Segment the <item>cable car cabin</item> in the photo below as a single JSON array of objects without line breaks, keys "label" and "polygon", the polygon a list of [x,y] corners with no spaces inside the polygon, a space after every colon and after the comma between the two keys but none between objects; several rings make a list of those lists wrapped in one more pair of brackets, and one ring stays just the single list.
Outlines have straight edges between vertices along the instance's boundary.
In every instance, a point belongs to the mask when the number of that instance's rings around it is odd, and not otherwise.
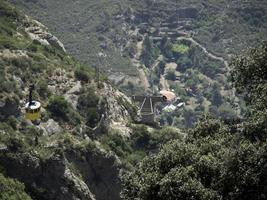
[{"label": "cable car cabin", "polygon": [[37,101],[30,101],[32,102],[28,102],[25,106],[26,110],[26,116],[25,114],[26,119],[33,121],[36,121],[40,119],[41,117],[41,103]]}]

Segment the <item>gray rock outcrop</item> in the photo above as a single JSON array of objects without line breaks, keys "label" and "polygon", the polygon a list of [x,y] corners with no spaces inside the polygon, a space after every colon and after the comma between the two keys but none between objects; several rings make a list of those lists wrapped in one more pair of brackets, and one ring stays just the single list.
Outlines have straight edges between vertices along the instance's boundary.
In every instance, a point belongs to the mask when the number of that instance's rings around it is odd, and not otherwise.
[{"label": "gray rock outcrop", "polygon": [[41,158],[38,154],[34,153],[22,152],[17,150],[13,150],[8,147],[8,151],[0,151],[0,165],[4,167],[8,176],[14,178],[15,178],[24,183],[31,196],[37,199],[70,200],[119,200],[120,187],[120,182],[118,177],[120,168],[116,157],[103,152],[97,148],[84,150],[71,148],[66,150],[63,152],[53,153],[49,158],[45,159]]},{"label": "gray rock outcrop", "polygon": [[41,44],[46,45],[50,45],[55,48],[63,51],[66,52],[66,50],[62,42],[55,36],[48,32],[46,27],[38,21],[30,19],[28,16],[26,19],[29,26],[25,29],[29,36],[32,40],[36,40],[40,42]]},{"label": "gray rock outcrop", "polygon": [[59,133],[63,130],[62,129],[57,122],[52,119],[49,119],[46,123],[42,123],[41,125],[44,130],[44,132],[48,134],[48,135],[52,135],[58,133]]}]

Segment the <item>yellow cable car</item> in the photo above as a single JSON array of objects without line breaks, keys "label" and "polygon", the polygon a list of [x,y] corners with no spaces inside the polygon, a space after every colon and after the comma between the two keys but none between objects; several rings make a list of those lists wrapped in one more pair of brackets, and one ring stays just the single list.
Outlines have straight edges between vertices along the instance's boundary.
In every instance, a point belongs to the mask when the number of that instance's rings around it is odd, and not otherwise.
[{"label": "yellow cable car", "polygon": [[26,111],[25,118],[32,121],[36,121],[40,119],[41,117],[41,103],[37,101],[33,101],[32,98],[32,92],[34,89],[34,85],[30,85],[29,94],[29,102],[26,103],[25,107]]},{"label": "yellow cable car", "polygon": [[26,107],[26,119],[33,121],[36,121],[41,118],[41,114],[40,113],[41,109],[41,105],[40,102],[36,101],[32,101],[31,103],[29,102],[27,103],[25,107]]}]

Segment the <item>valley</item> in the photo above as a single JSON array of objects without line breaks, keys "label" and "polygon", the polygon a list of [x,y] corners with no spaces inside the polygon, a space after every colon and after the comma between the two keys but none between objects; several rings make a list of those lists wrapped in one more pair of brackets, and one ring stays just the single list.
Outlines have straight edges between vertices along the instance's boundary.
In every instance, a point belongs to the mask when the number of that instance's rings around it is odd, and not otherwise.
[{"label": "valley", "polygon": [[[52,1],[46,0],[41,2],[23,1],[17,2],[13,0],[17,5],[50,27],[65,44],[67,50],[81,61],[95,67],[99,67],[121,90],[129,95],[158,93],[161,89],[174,91],[178,98],[185,103],[187,107],[168,114],[180,116],[168,122],[164,116],[159,117],[164,124],[173,124],[177,120],[176,127],[183,128],[185,112],[189,109],[194,123],[204,111],[209,111],[217,117],[230,118],[240,117],[244,108],[240,108],[244,103],[240,102],[240,98],[236,98],[234,93],[227,81],[230,69],[228,63],[233,56],[232,50],[237,53],[242,52],[243,46],[252,45],[257,41],[263,40],[267,31],[266,22],[266,15],[261,8],[266,4],[260,0],[249,3],[238,1],[213,1],[209,3],[192,1],[152,1],[148,0],[143,3],[139,1],[108,1],[102,0],[97,2],[91,1],[78,1],[70,7],[71,2],[67,0],[61,1],[54,5]],[[247,15],[257,11],[260,23],[254,25],[247,21],[243,10],[252,9]],[[177,64],[176,69],[169,69],[165,67],[171,63]],[[240,32],[237,38],[237,27]],[[63,9],[65,13],[56,11]],[[216,97],[211,95],[216,92]],[[191,80],[187,80],[189,75]]]},{"label": "valley", "polygon": [[266,71],[267,47],[267,2],[258,0],[253,1],[229,0],[94,0],[0,0],[0,199],[7,200],[133,200],[164,199],[235,200],[267,199],[266,169],[267,113],[266,107],[267,81]]}]

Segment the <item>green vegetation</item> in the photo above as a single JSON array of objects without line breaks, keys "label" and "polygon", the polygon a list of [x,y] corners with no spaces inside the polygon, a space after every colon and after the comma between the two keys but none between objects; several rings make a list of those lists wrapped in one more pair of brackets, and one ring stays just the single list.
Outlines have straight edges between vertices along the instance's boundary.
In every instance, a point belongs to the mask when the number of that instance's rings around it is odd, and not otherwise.
[{"label": "green vegetation", "polygon": [[267,83],[266,78],[267,70],[266,65],[267,53],[267,42],[263,42],[265,43],[258,48],[251,50],[249,55],[245,56],[237,57],[232,63],[232,70],[231,74],[234,85],[238,91],[238,92],[242,92],[245,96],[246,101],[251,105],[260,110],[264,109],[267,104],[267,97],[266,99],[267,91]]},{"label": "green vegetation", "polygon": [[[185,102],[193,102],[184,109],[164,114],[163,119],[169,124],[184,128],[192,127],[197,123],[195,128],[182,131],[169,127],[156,130],[143,125],[133,125],[129,120],[128,125],[131,130],[128,137],[121,134],[120,126],[114,127],[115,131],[109,130],[105,123],[109,123],[107,97],[101,94],[103,88],[96,88],[95,77],[95,70],[79,63],[61,50],[31,39],[25,31],[25,26],[34,26],[34,22],[26,19],[4,0],[0,4],[0,91],[1,105],[8,106],[0,109],[0,162],[0,199],[31,199],[25,192],[29,192],[33,199],[45,199],[48,194],[53,196],[54,189],[44,184],[47,177],[58,185],[60,192],[66,186],[66,193],[76,186],[64,178],[68,169],[88,185],[89,189],[110,183],[104,181],[102,174],[105,170],[91,175],[91,171],[106,168],[106,158],[112,167],[133,170],[124,175],[122,196],[126,199],[251,199],[266,199],[266,126],[267,122],[266,107],[266,44],[253,51],[247,56],[238,58],[233,62],[232,69],[233,82],[238,91],[243,93],[250,108],[243,106],[242,111],[248,118],[242,123],[230,122],[237,117],[232,108],[232,100],[226,88],[230,88],[225,77],[222,63],[209,58],[200,48],[185,41],[178,42],[166,37],[157,42],[145,36],[144,47],[141,58],[148,68],[156,61],[160,63],[153,69],[152,82],[158,84],[160,75],[170,76],[168,81],[174,91]],[[150,8],[154,1],[131,1],[118,2],[102,0],[95,2],[79,2],[75,5],[68,0],[64,3],[51,4],[50,0],[41,1],[24,1],[19,4],[28,5],[28,9],[36,9],[36,14],[52,27],[58,27],[53,31],[66,34],[60,36],[67,42],[67,48],[82,60],[97,65],[103,65],[103,69],[126,72],[131,75],[137,75],[129,60],[136,52],[135,42],[125,40],[128,25],[132,25],[134,29],[147,18],[148,25],[143,25],[134,40],[141,41],[148,32],[153,20],[160,22],[166,17],[170,18],[169,13],[165,13],[165,6],[170,4],[171,0],[155,2],[162,10]],[[204,7],[187,26],[189,30],[194,26],[199,31],[195,38],[208,37],[205,41],[207,49],[218,47],[245,44],[235,40],[230,44],[226,42],[233,36],[213,30],[229,29],[224,23],[231,21],[220,17],[221,7],[214,8],[196,1],[193,5]],[[43,108],[41,125],[36,127],[23,119],[20,109],[27,97],[27,89],[30,82],[37,83],[33,98],[41,101]],[[136,115],[136,108],[123,98],[114,99],[123,108],[127,109],[133,119]],[[196,121],[206,111],[210,111],[213,115],[226,121],[230,120],[226,124],[218,120],[205,116],[201,122]],[[51,127],[45,128],[50,117],[60,125],[60,129],[50,131]],[[165,70],[166,62],[177,62],[177,69],[171,71]],[[107,118],[100,130],[92,131],[102,116]],[[117,155],[122,162],[122,166],[109,160],[116,160],[114,156],[109,156],[105,150]],[[67,93],[78,85],[81,81],[81,89],[73,92],[71,98],[65,97]],[[259,11],[252,16],[264,21],[264,12]],[[253,30],[264,29],[265,24],[258,21]],[[18,177],[25,185],[11,179],[8,177]],[[116,173],[108,171],[108,178],[116,176]],[[151,9],[150,17],[145,17],[142,13],[148,14],[147,9]],[[217,5],[226,5],[223,1],[212,2]],[[68,14],[58,17],[60,9]],[[96,57],[101,52],[103,56],[99,61]],[[136,86],[128,84],[128,91]],[[224,8],[226,15],[230,14],[228,8]],[[252,15],[244,12],[242,18]],[[132,21],[131,14],[139,17]],[[160,54],[164,55],[162,60],[157,60]],[[244,38],[251,36],[250,29]],[[40,11],[40,7],[45,10],[45,15]],[[129,5],[133,8],[125,12]],[[241,18],[229,16],[235,20]],[[215,48],[215,52],[224,53]],[[57,170],[48,167],[54,165]],[[73,194],[80,192],[74,189]],[[181,1],[180,5],[188,5]],[[155,20],[153,12],[157,12]],[[101,75],[100,80],[106,81]],[[25,178],[24,173],[30,174]]]},{"label": "green vegetation", "polygon": [[167,72],[165,76],[166,79],[168,80],[175,81],[176,79],[175,71],[171,70],[167,71]]},{"label": "green vegetation", "polygon": [[[102,49],[110,54],[109,63],[119,71],[127,71],[128,66],[124,66],[126,58],[121,59],[119,53],[110,50],[114,48],[123,46],[126,42],[119,39],[128,37],[124,30],[123,23],[127,22],[131,26],[139,26],[142,33],[147,31],[150,24],[176,19],[171,14],[175,13],[175,8],[192,8],[196,9],[183,15],[187,15],[185,19],[190,22],[185,27],[196,32],[194,36],[210,50],[225,55],[229,53],[239,52],[249,44],[255,44],[265,38],[266,30],[266,6],[263,1],[254,1],[247,3],[243,1],[207,1],[183,0],[179,1],[171,0],[164,1],[162,0],[155,2],[149,1],[149,5],[143,1],[130,1],[128,0],[121,2],[102,0],[95,2],[86,2],[71,5],[72,1],[60,2],[55,5],[52,0],[45,0],[41,2],[35,1],[14,1],[21,7],[34,16],[39,18],[45,24],[55,31],[60,38],[66,44],[69,51],[83,61],[87,61],[91,66],[97,63],[95,56]],[[136,17],[134,21],[129,20],[133,13]],[[65,12],[64,16],[57,11],[63,9]],[[129,74],[133,69],[132,65],[128,70]],[[148,21],[148,25],[140,24]],[[122,14],[125,18],[119,17]],[[264,33],[257,35],[258,32]],[[182,21],[184,18],[180,16]],[[57,24],[61,24],[60,28]],[[72,16],[75,12],[75,17]],[[89,33],[90,37],[87,37]]]},{"label": "green vegetation", "polygon": [[236,124],[225,124],[222,122],[206,116],[192,129],[187,131],[188,136],[183,141],[179,140],[172,141],[162,147],[161,151],[157,154],[146,158],[131,172],[126,173],[123,177],[123,186],[122,197],[127,200],[136,198],[141,199],[193,199],[232,199],[264,199],[267,197],[266,188],[266,178],[265,180],[267,162],[266,157],[267,113],[265,98],[259,98],[262,94],[263,87],[267,80],[265,67],[266,51],[267,43],[265,43],[257,49],[252,50],[248,56],[240,57],[236,59],[232,66],[233,67],[232,74],[234,83],[241,92],[245,92],[248,105],[253,98],[257,99],[256,103],[253,102],[252,111],[245,122]]},{"label": "green vegetation", "polygon": [[112,132],[108,134],[103,135],[100,139],[102,145],[107,149],[112,151],[118,155],[123,162],[124,168],[131,169],[146,156],[153,152],[158,150],[160,146],[166,143],[171,140],[176,139],[182,140],[183,134],[179,132],[175,129],[171,127],[165,127],[159,130],[148,130],[148,127],[144,125],[132,125],[131,127],[133,132],[130,138],[125,138],[121,136],[118,132]]},{"label": "green vegetation", "polygon": [[[193,131],[189,133],[188,139],[184,142],[178,141],[174,141],[164,146],[158,155],[147,158],[143,161],[133,173],[127,174],[124,178],[124,186],[123,195],[124,199],[138,198],[143,199],[174,199],[181,198],[188,199],[192,196],[199,199],[226,199],[230,198],[237,199],[251,199],[266,195],[266,191],[263,186],[265,181],[263,177],[266,161],[266,159],[259,163],[258,160],[262,159],[266,151],[266,145],[257,143],[253,144],[238,134],[234,135],[228,133],[229,129],[218,122],[211,120],[200,122]],[[239,192],[236,192],[237,187]]]},{"label": "green vegetation", "polygon": [[172,52],[173,51],[177,53],[184,54],[188,52],[189,51],[189,47],[183,44],[173,44],[172,48]]},{"label": "green vegetation", "polygon": [[25,188],[23,184],[18,181],[8,178],[4,177],[4,175],[0,173],[0,199],[3,200],[31,200],[31,197],[27,195],[26,191],[25,193]]},{"label": "green vegetation", "polygon": [[143,43],[144,46],[141,56],[142,61],[147,68],[150,68],[153,63],[153,62],[157,57],[159,53],[159,50],[154,46],[152,41],[151,40],[148,36],[146,36]]},{"label": "green vegetation", "polygon": [[117,100],[120,105],[121,105],[127,110],[131,117],[131,119],[135,119],[137,117],[137,113],[138,109],[135,105],[131,103],[127,100],[121,97],[120,96]]},{"label": "green vegetation", "polygon": [[67,102],[63,96],[60,96],[54,95],[49,98],[48,106],[47,104],[47,110],[48,110],[51,117],[60,122],[68,122],[70,125],[75,126],[79,123],[83,122],[82,121],[82,118],[79,113],[76,112],[71,105]]},{"label": "green vegetation", "polygon": [[79,96],[78,103],[78,107],[77,107],[79,111],[86,119],[86,124],[91,127],[94,128],[98,123],[101,118],[101,115],[104,114],[105,110],[105,100],[100,100],[100,98],[96,95],[94,90],[89,88],[88,90],[89,91],[83,92],[83,94]]},{"label": "green vegetation", "polygon": [[68,114],[70,111],[70,106],[66,100],[65,100],[63,96],[52,96],[49,101],[47,108],[51,113],[52,116],[61,118],[66,121],[68,121]]},{"label": "green vegetation", "polygon": [[[69,52],[82,63],[92,66],[99,66],[104,71],[112,69],[113,72],[122,72],[132,76],[137,76],[138,72],[134,66],[130,62],[129,57],[123,57],[118,49],[119,46],[125,45],[125,40],[121,38],[127,35],[126,34],[123,28],[123,24],[115,20],[117,15],[128,8],[128,2],[118,2],[102,0],[95,2],[82,2],[77,4],[73,4],[73,1],[69,0],[55,4],[54,1],[46,0],[41,2],[35,1],[13,1],[20,7],[27,11],[29,15],[40,20],[44,24],[52,30],[59,39],[65,44],[68,51]],[[108,55],[108,57],[100,57],[97,55],[101,52]],[[59,14],[58,10],[65,10],[65,15]],[[62,24],[59,27],[58,24]],[[130,49],[126,49],[127,52]]]},{"label": "green vegetation", "polygon": [[[38,29],[41,33],[42,28],[34,21],[19,13],[5,1],[1,1],[0,6],[0,98],[1,105],[0,115],[0,199],[7,200],[16,199],[27,200],[32,198],[36,199],[57,198],[61,186],[76,194],[75,185],[64,176],[65,169],[65,160],[74,162],[72,158],[65,156],[77,152],[77,157],[83,159],[87,154],[95,156],[100,159],[108,159],[96,144],[96,138],[91,128],[95,126],[103,113],[108,113],[106,104],[105,95],[95,93],[104,88],[97,88],[95,81],[95,71],[90,67],[81,64],[62,50],[36,40],[32,40],[27,32],[26,28]],[[41,102],[42,106],[41,112],[42,116],[40,123],[32,123],[24,118],[24,105],[28,98],[28,88],[30,83],[35,83],[35,88],[32,98]],[[80,169],[73,163],[68,164],[72,173],[79,175]],[[107,81],[105,77],[101,75],[100,80],[104,86]],[[22,183],[9,178],[10,177],[19,179]],[[77,90],[68,96],[71,89]],[[117,102],[119,106],[123,107],[122,102]],[[90,165],[88,160],[85,165]],[[76,109],[75,103],[79,103]],[[25,194],[24,189],[29,195]]]},{"label": "green vegetation", "polygon": [[[154,66],[159,56],[163,55],[163,62],[176,62],[178,71],[182,78],[174,78],[174,73],[168,71],[166,76],[169,84],[175,91],[182,91],[182,98],[193,111],[194,116],[199,116],[195,108],[203,107],[207,110],[217,111],[220,106],[220,112],[211,112],[216,116],[222,117],[226,115],[225,111],[230,111],[230,104],[233,109],[234,99],[230,93],[231,87],[226,80],[226,69],[222,62],[211,58],[199,47],[186,40],[176,40],[185,33],[189,33],[185,37],[191,37],[213,54],[224,58],[227,62],[230,55],[237,54],[247,47],[255,45],[265,39],[267,27],[265,22],[267,18],[266,5],[263,1],[252,1],[248,3],[240,0],[236,1],[205,1],[185,0],[177,1],[173,0],[145,1],[114,1],[102,0],[95,2],[83,2],[75,4],[70,0],[54,4],[53,0],[35,1],[19,1],[15,0],[16,4],[23,8],[29,13],[51,28],[55,33],[66,45],[67,50],[83,62],[89,63],[93,66],[99,66],[110,74],[111,71],[127,73],[135,80],[138,75],[137,71],[130,59],[137,58],[137,42],[144,41],[140,60],[149,70],[148,76],[149,82],[155,92],[160,84],[160,76],[164,74],[165,65]],[[129,83],[127,79],[118,83],[121,90],[131,95],[145,92],[139,85]],[[74,73],[79,80],[88,81],[86,69],[79,69]],[[187,69],[194,69],[195,73],[199,71],[198,78],[185,77]],[[218,90],[213,89],[214,84],[219,84]],[[64,15],[59,14],[58,10],[64,10]],[[227,109],[222,109],[222,105],[226,105]],[[176,89],[177,84],[180,88]]]},{"label": "green vegetation", "polygon": [[81,67],[75,70],[75,77],[79,80],[87,83],[92,78],[94,74],[90,68],[89,69],[84,67]]}]

